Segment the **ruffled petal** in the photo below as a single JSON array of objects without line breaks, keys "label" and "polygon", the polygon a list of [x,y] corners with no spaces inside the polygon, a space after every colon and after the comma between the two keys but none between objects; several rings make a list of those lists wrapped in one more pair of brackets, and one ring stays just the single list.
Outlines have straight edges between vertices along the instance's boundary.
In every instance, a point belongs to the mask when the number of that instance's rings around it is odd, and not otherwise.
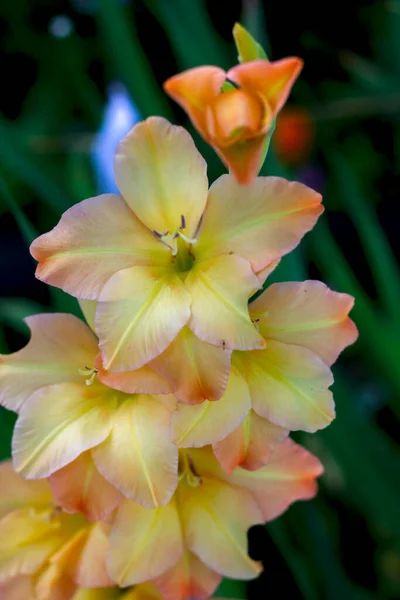
[{"label": "ruffled petal", "polygon": [[315,224],[318,217],[323,211],[320,194],[300,183],[292,182],[276,177],[258,177],[250,185],[242,186],[231,176],[223,175],[210,188],[209,197],[195,249],[196,257],[203,259],[226,254],[234,253],[244,258],[250,262],[254,271],[259,272],[295,248],[301,239]]},{"label": "ruffled petal", "polygon": [[96,330],[99,336],[104,368],[115,372],[136,370],[157,356],[166,349],[190,318],[190,297],[178,275],[171,270],[142,267],[134,267],[119,272],[110,279],[103,289],[96,311]]},{"label": "ruffled petal", "polygon": [[14,469],[28,479],[45,478],[74,460],[83,452],[102,442],[109,434],[112,426],[111,418],[117,407],[116,395],[104,393],[105,387],[96,383],[90,386],[83,384],[67,383],[47,387],[34,393],[23,407],[15,427],[12,448]]},{"label": "ruffled petal", "polygon": [[270,521],[284,512],[293,501],[311,499],[317,492],[316,478],[322,474],[323,468],[321,462],[304,448],[288,439],[277,447],[268,464],[264,467],[255,471],[250,471],[238,468],[229,477],[229,481],[234,485],[244,486],[253,496],[261,509],[264,521]]},{"label": "ruffled petal", "polygon": [[231,358],[231,351],[200,340],[188,327],[184,327],[175,339],[164,352],[151,362],[151,367],[170,382],[173,391],[179,400],[191,404],[195,404],[207,400],[218,400],[223,394],[227,384],[229,374]]},{"label": "ruffled petal", "polygon": [[170,259],[170,253],[167,247],[140,223],[121,197],[113,194],[107,194],[88,199],[72,207],[64,213],[59,223],[54,229],[35,240],[31,246],[31,254],[39,263],[36,272],[38,278],[77,297],[85,299],[97,299],[104,284],[117,271],[136,265],[152,265],[167,264]]},{"label": "ruffled petal", "polygon": [[353,322],[347,317],[354,303],[354,297],[332,291],[323,283],[318,281],[306,281],[304,282],[289,282],[273,284],[266,289],[249,307],[252,315],[258,319],[259,330],[265,338],[305,347],[313,351],[329,365],[335,361],[342,350],[356,340],[358,335],[357,329]]},{"label": "ruffled petal", "polygon": [[53,499],[50,487],[47,481],[27,481],[17,474],[13,469],[11,459],[0,463],[0,518],[12,511],[29,506],[38,508],[47,506],[52,503]]},{"label": "ruffled petal", "polygon": [[12,354],[0,356],[0,403],[11,410],[18,411],[29,396],[36,390],[48,385],[65,382],[83,380],[78,370],[93,364],[97,349],[97,342],[95,337],[86,325],[73,315],[65,314],[38,314],[24,319],[31,331],[31,338],[24,348]]},{"label": "ruffled petal", "polygon": [[293,85],[301,70],[303,65],[303,61],[295,56],[272,62],[261,59],[240,64],[235,66],[228,72],[227,77],[246,91],[262,97],[267,103],[271,111],[270,121],[267,125],[271,124],[273,118],[285,103]]},{"label": "ruffled petal", "polygon": [[252,271],[248,262],[239,256],[231,256],[225,255],[196,263],[193,269],[189,273],[185,282],[192,299],[191,316],[188,325],[195,335],[201,339],[224,348],[247,350],[264,347],[265,343],[251,321],[248,311],[248,299],[259,286],[259,281]]},{"label": "ruffled petal", "polygon": [[226,74],[222,69],[212,66],[203,66],[191,69],[183,72],[168,79],[164,84],[164,88],[168,95],[176,101],[188,114],[195,126],[206,140],[208,139],[207,129],[205,119],[205,110],[212,100],[220,94],[222,86],[226,78]]},{"label": "ruffled petal", "polygon": [[127,203],[140,220],[152,231],[175,233],[184,221],[184,233],[190,237],[194,236],[207,200],[208,182],[206,173],[207,165],[197,150],[191,137],[184,128],[172,125],[166,120],[160,117],[151,117],[136,125],[118,146],[115,157],[115,176],[118,187]]},{"label": "ruffled petal", "polygon": [[225,438],[220,441],[213,444],[213,451],[223,469],[229,474],[238,466],[251,470],[256,470],[267,464],[271,456],[278,444],[282,442],[289,434],[289,430],[278,426],[261,417],[253,410],[251,410],[244,421],[231,433]]},{"label": "ruffled petal", "polygon": [[82,513],[90,521],[97,521],[106,518],[123,500],[122,494],[105,479],[98,471],[93,462],[90,452],[84,452],[74,461],[50,476],[49,480],[54,499],[67,513]]},{"label": "ruffled petal", "polygon": [[262,516],[252,496],[245,490],[233,487],[220,481],[203,478],[202,483],[194,488],[187,485],[180,486],[178,496],[185,539],[188,549],[195,554],[208,566],[224,576],[239,579],[251,579],[256,577],[261,571],[260,565],[249,557],[247,551],[247,530],[251,526],[262,522]]},{"label": "ruffled petal", "polygon": [[178,562],[183,552],[183,543],[181,527],[176,505],[172,502],[165,506],[150,510],[130,501],[125,501],[118,510],[117,515],[110,537],[110,548],[108,556],[108,570],[112,579],[122,586],[134,585],[159,576]]},{"label": "ruffled petal", "polygon": [[223,577],[211,569],[198,559],[192,552],[185,551],[178,563],[158,577],[154,582],[157,586],[166,600],[190,600],[190,598],[196,598],[196,600],[205,600],[210,597],[217,587]]},{"label": "ruffled petal", "polygon": [[202,404],[192,405],[180,404],[172,415],[171,422],[172,437],[177,445],[182,448],[191,447],[200,447],[221,440],[231,433],[245,418],[251,407],[251,402],[248,388],[243,378],[236,370],[232,368],[225,393],[220,400],[212,402],[205,400]]},{"label": "ruffled petal", "polygon": [[122,403],[113,418],[113,428],[109,438],[92,451],[95,464],[104,477],[126,496],[146,507],[151,508],[167,504],[176,488],[178,480],[178,452],[176,446],[171,442],[169,433],[170,413],[159,401],[150,396],[135,396]]},{"label": "ruffled petal", "polygon": [[333,420],[335,414],[332,394],[328,388],[333,382],[332,374],[329,368],[316,354],[305,348],[280,343],[270,340],[265,350],[248,353],[238,353],[235,358],[238,366],[241,362],[241,369],[249,386],[252,405],[257,414],[269,420],[276,425],[293,430],[301,430],[312,432],[325,427]]}]

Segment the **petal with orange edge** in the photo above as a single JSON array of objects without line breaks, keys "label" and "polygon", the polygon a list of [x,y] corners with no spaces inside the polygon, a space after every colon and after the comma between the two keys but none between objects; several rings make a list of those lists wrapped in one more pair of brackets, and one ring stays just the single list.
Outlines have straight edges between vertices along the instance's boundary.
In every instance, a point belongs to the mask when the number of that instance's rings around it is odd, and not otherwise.
[{"label": "petal with orange edge", "polygon": [[251,470],[256,470],[267,464],[271,456],[278,444],[282,442],[289,434],[289,430],[280,427],[259,416],[254,410],[251,410],[244,421],[229,435],[224,439],[213,444],[213,451],[223,469],[229,474],[238,466]]},{"label": "petal with orange edge", "polygon": [[122,502],[123,498],[122,494],[99,473],[94,464],[90,452],[84,452],[75,460],[50,476],[49,480],[54,499],[67,513],[82,513],[90,521],[102,520]]},{"label": "petal with orange edge", "polygon": [[166,230],[173,235],[181,226],[186,236],[193,237],[197,228],[207,200],[208,182],[206,173],[207,165],[197,150],[189,133],[182,127],[173,125],[161,117],[151,117],[136,125],[120,143],[115,154],[115,176],[117,185],[127,203],[140,220],[151,230],[163,234]]},{"label": "petal with orange edge", "polygon": [[170,394],[171,388],[167,380],[162,377],[159,373],[149,366],[145,365],[137,370],[118,373],[107,371],[102,367],[101,355],[99,354],[95,362],[95,366],[98,371],[97,376],[100,381],[109,387],[131,394]]},{"label": "petal with orange edge", "polygon": [[306,281],[304,282],[289,282],[273,284],[266,289],[249,307],[251,314],[259,318],[258,323],[260,331],[265,338],[308,348],[320,356],[329,366],[335,361],[342,350],[356,340],[358,335],[357,329],[353,322],[347,317],[354,303],[354,297],[332,291],[323,283],[318,281]]},{"label": "petal with orange edge", "polygon": [[178,563],[158,577],[154,582],[167,600],[187,600],[194,597],[198,600],[204,600],[210,597],[222,579],[222,576],[211,569],[190,552],[185,551]]},{"label": "petal with orange edge", "polygon": [[325,427],[333,420],[335,414],[332,394],[328,388],[333,382],[332,374],[328,366],[315,354],[307,349],[270,340],[265,350],[248,353],[238,353],[235,360],[242,365],[241,371],[244,375],[249,387],[253,407],[257,414],[269,420],[276,425],[293,430],[301,430],[312,432]]},{"label": "petal with orange edge", "polygon": [[126,496],[146,507],[152,508],[167,504],[176,488],[178,480],[177,472],[178,464],[178,454],[176,446],[171,442],[169,432],[170,412],[162,403],[150,396],[138,396],[124,400],[113,417],[113,427],[110,436],[101,444],[91,451],[95,464],[104,477]]},{"label": "petal with orange edge", "polygon": [[188,327],[184,327],[175,339],[164,352],[151,362],[151,367],[167,379],[171,384],[174,393],[181,401],[191,404],[199,403],[206,399],[211,400],[218,400],[222,395],[226,387],[228,379],[231,359],[231,350],[212,345],[199,339]]},{"label": "petal with orange edge", "polygon": [[164,88],[168,95],[172,98],[187,112],[193,123],[198,129],[205,139],[207,139],[207,131],[205,123],[205,110],[207,106],[214,98],[220,94],[222,86],[226,78],[226,74],[222,69],[212,66],[200,66],[202,67],[192,68],[170,78],[164,84]]},{"label": "petal with orange edge", "polygon": [[292,502],[299,500],[311,499],[317,492],[316,478],[322,474],[323,470],[321,462],[304,448],[288,439],[277,447],[268,464],[264,467],[255,471],[250,471],[242,469],[237,469],[228,477],[231,484],[243,486],[253,495],[261,510],[265,521],[270,521],[284,512]]},{"label": "petal with orange edge", "polygon": [[99,522],[93,524],[90,528],[87,534],[86,540],[77,560],[73,575],[76,583],[83,587],[104,587],[111,586],[113,582],[107,573],[106,558],[109,547],[109,538],[111,527],[108,523]]},{"label": "petal with orange edge", "polygon": [[251,407],[249,391],[244,378],[232,367],[225,393],[220,400],[212,402],[205,400],[202,404],[192,405],[180,404],[172,415],[171,422],[172,437],[177,445],[182,448],[191,447],[200,447],[221,440],[231,433],[245,418]]},{"label": "petal with orange edge", "polygon": [[224,254],[235,253],[249,261],[255,272],[259,272],[295,248],[301,239],[315,224],[318,217],[323,211],[321,204],[321,195],[301,183],[292,182],[276,177],[260,177],[245,187],[236,182],[232,176],[223,175],[211,186],[208,201],[195,249],[196,257],[203,259]]},{"label": "petal with orange edge", "polygon": [[136,584],[157,577],[178,562],[183,552],[183,541],[180,521],[175,502],[172,502],[165,506],[150,510],[136,503],[126,500],[118,510],[115,522],[110,537],[110,547],[108,555],[108,570],[113,580],[123,587]]},{"label": "petal with orange edge", "polygon": [[190,318],[190,297],[178,275],[172,271],[156,268],[134,267],[117,272],[107,283],[103,289],[96,311],[96,330],[99,336],[104,368],[111,371],[131,371],[141,367],[166,349]]},{"label": "petal with orange edge", "polygon": [[74,460],[83,452],[102,442],[110,433],[112,425],[111,418],[117,407],[116,395],[104,393],[104,386],[96,383],[90,386],[83,384],[67,383],[47,387],[34,393],[22,409],[15,427],[12,445],[13,462],[15,470],[28,479],[45,478]]},{"label": "petal with orange edge", "polygon": [[38,389],[48,385],[71,381],[83,381],[77,369],[92,366],[96,354],[97,342],[95,337],[83,321],[70,314],[38,314],[25,319],[31,331],[31,338],[24,348],[10,355],[0,355],[0,403],[11,410],[18,411],[29,396]]},{"label": "petal with orange edge", "polygon": [[19,575],[28,575],[33,574],[42,566],[49,556],[55,552],[63,542],[63,537],[52,524],[50,520],[52,509],[40,511],[34,511],[31,506],[13,512],[3,518],[0,522],[0,583],[8,580]]},{"label": "petal with orange edge", "polygon": [[282,108],[286,101],[293,85],[301,70],[303,65],[303,61],[295,56],[277,61],[271,62],[261,59],[244,63],[234,67],[228,72],[227,77],[246,91],[262,97],[268,104],[272,112],[272,116],[276,116],[277,112]]},{"label": "petal with orange edge", "polygon": [[36,508],[45,507],[52,503],[53,499],[50,487],[47,481],[27,481],[17,474],[13,469],[11,459],[0,463],[0,518],[12,511],[28,506],[35,506]]},{"label": "petal with orange edge", "polygon": [[259,286],[259,281],[252,271],[248,262],[239,256],[233,256],[224,255],[197,263],[189,273],[185,282],[188,290],[192,298],[191,315],[188,326],[200,339],[225,348],[246,350],[265,347],[265,343],[251,321],[248,311],[248,299]]},{"label": "petal with orange edge", "polygon": [[180,486],[178,494],[181,518],[186,542],[188,549],[196,555],[208,566],[224,576],[239,579],[253,579],[260,573],[260,565],[249,557],[247,551],[247,530],[251,526],[262,522],[262,515],[255,501],[247,490],[231,486],[220,481],[203,478],[202,483],[196,487],[185,485]]},{"label": "petal with orange edge", "polygon": [[106,194],[88,199],[72,207],[64,213],[59,223],[54,229],[35,240],[31,246],[31,253],[39,263],[36,273],[38,278],[77,297],[87,299],[97,299],[104,284],[117,271],[137,264],[144,265],[167,264],[170,259],[170,252],[135,216],[119,195]]}]

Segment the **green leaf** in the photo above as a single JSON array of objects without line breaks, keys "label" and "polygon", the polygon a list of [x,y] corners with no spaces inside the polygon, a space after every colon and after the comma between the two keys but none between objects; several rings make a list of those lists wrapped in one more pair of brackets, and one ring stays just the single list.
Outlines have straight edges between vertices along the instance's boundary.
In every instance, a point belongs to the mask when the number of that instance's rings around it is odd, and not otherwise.
[{"label": "green leaf", "polygon": [[43,306],[30,300],[23,298],[2,298],[0,301],[0,321],[6,325],[12,328],[16,331],[26,336],[29,336],[29,330],[23,319],[28,316],[44,312]]},{"label": "green leaf", "polygon": [[3,197],[9,209],[16,221],[26,244],[29,246],[32,241],[38,236],[37,232],[13,197],[5,181],[0,174],[0,196]]},{"label": "green leaf", "polygon": [[222,598],[228,598],[233,600],[236,599],[241,600],[247,598],[246,589],[246,583],[243,581],[232,580],[227,578],[223,579],[221,583],[213,595],[213,597],[217,599]]}]

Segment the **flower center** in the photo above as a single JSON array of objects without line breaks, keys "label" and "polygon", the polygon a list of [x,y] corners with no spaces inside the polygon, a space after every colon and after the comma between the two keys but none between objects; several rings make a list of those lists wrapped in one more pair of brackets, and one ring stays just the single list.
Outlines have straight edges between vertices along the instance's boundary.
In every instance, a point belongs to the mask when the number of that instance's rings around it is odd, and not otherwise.
[{"label": "flower center", "polygon": [[181,483],[185,483],[191,487],[199,487],[202,483],[202,478],[197,472],[190,454],[182,450],[181,449],[179,457],[179,463],[178,468],[179,480]]},{"label": "flower center", "polygon": [[86,385],[92,385],[98,372],[98,369],[85,366],[83,369],[78,369],[78,373],[83,376],[88,378],[85,381]]},{"label": "flower center", "polygon": [[186,228],[186,223],[184,215],[182,215],[180,225],[175,232],[171,233],[168,231],[161,233],[155,230],[154,233],[171,251],[173,262],[175,267],[178,272],[184,272],[190,270],[194,261],[194,258],[191,252],[192,247],[197,241],[195,238],[190,238],[183,233]]}]

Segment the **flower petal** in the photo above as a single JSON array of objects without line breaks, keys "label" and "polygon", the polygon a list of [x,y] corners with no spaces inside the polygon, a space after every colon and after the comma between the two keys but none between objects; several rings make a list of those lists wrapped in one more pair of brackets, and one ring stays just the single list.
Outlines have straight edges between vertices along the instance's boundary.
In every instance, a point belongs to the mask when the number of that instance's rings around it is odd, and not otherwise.
[{"label": "flower petal", "polygon": [[159,401],[150,396],[135,396],[130,399],[126,399],[120,406],[113,418],[113,428],[109,438],[91,452],[97,467],[104,477],[126,496],[146,507],[152,508],[166,504],[170,499],[176,488],[178,480],[178,454],[177,449],[170,439],[169,431],[170,413]]},{"label": "flower petal", "polygon": [[206,173],[207,165],[197,150],[191,137],[184,128],[172,125],[166,120],[160,117],[151,117],[136,125],[118,146],[115,157],[115,174],[117,185],[129,206],[141,221],[152,231],[162,233],[166,230],[173,235],[181,225],[183,215],[185,234],[193,238],[197,228],[207,200],[208,182]]},{"label": "flower petal", "polygon": [[193,488],[187,485],[179,487],[179,502],[185,538],[188,549],[198,556],[205,564],[222,575],[238,579],[253,579],[260,573],[260,566],[247,555],[247,530],[250,526],[262,522],[262,516],[252,496],[245,490],[215,480],[203,478],[202,483],[197,487]]},{"label": "flower petal", "polygon": [[262,165],[265,152],[266,134],[262,134],[250,139],[241,141],[229,146],[213,146],[218,155],[240,185],[248,185],[252,183],[254,179],[258,174]]},{"label": "flower petal", "polygon": [[226,74],[222,69],[212,66],[200,66],[202,67],[192,68],[170,78],[164,84],[164,88],[167,94],[172,98],[187,112],[193,123],[205,139],[207,139],[207,130],[205,122],[205,110],[207,106],[214,98],[220,94],[222,86],[226,78]]},{"label": "flower petal", "polygon": [[178,562],[183,551],[183,544],[181,528],[179,517],[175,503],[171,501],[168,505],[151,510],[142,507],[136,503],[126,500],[118,510],[115,522],[110,537],[110,548],[108,558],[108,570],[112,579],[122,586],[133,585],[157,577]]},{"label": "flower petal", "polygon": [[199,600],[204,600],[210,597],[222,579],[222,576],[211,569],[198,559],[192,552],[185,551],[179,562],[156,579],[155,583],[163,595],[168,600],[188,600],[193,597]]},{"label": "flower petal", "polygon": [[204,341],[230,349],[234,348],[245,350],[264,347],[265,343],[251,321],[248,311],[248,299],[259,286],[259,282],[252,271],[248,262],[239,256],[231,256],[225,255],[198,263],[189,273],[186,280],[186,286],[192,298],[191,315],[188,325],[195,335]]},{"label": "flower petal", "polygon": [[39,263],[36,273],[38,278],[77,297],[85,299],[97,299],[103,286],[110,277],[119,270],[138,264],[142,265],[167,264],[170,259],[170,252],[135,216],[119,195],[105,194],[84,201],[72,207],[64,213],[59,223],[54,229],[35,240],[31,246],[31,254]]},{"label": "flower petal", "polygon": [[172,391],[167,380],[165,379],[150,366],[146,365],[134,371],[130,371],[118,373],[107,371],[102,367],[101,356],[99,354],[95,362],[95,366],[98,370],[97,376],[100,381],[109,387],[131,394],[168,394]]},{"label": "flower petal", "polygon": [[254,410],[251,410],[244,421],[229,435],[224,439],[213,444],[213,451],[223,469],[229,474],[238,466],[251,470],[256,470],[267,464],[271,456],[278,444],[282,442],[289,434],[289,430],[280,427],[259,416]]},{"label": "flower petal", "polygon": [[0,356],[0,403],[11,410],[18,411],[29,396],[36,390],[48,385],[71,381],[83,381],[78,369],[87,365],[92,366],[96,353],[97,343],[94,335],[84,323],[73,315],[65,314],[38,314],[24,319],[31,330],[31,338],[24,348],[12,354]]},{"label": "flower petal", "polygon": [[185,288],[183,283],[176,273],[156,268],[134,267],[117,272],[107,283],[103,289],[97,308],[96,317],[96,329],[99,336],[104,368],[113,371],[131,371],[139,368],[163,352],[187,322],[190,316],[190,297]]},{"label": "flower petal", "polygon": [[97,522],[90,527],[83,547],[76,564],[74,571],[74,579],[76,583],[83,587],[105,587],[114,585],[107,572],[106,558],[109,547],[109,538],[111,527],[108,523]]},{"label": "flower petal", "polygon": [[50,476],[49,480],[54,499],[67,513],[82,513],[90,521],[102,520],[122,502],[123,498],[122,494],[105,479],[97,470],[93,462],[90,452],[84,452],[75,460]]},{"label": "flower petal", "polygon": [[62,543],[63,539],[60,533],[49,523],[52,509],[38,513],[34,512],[30,506],[9,514],[0,521],[0,584],[19,575],[32,575],[40,568],[50,555],[54,553]]},{"label": "flower petal", "polygon": [[37,600],[34,591],[32,582],[32,578],[28,576],[18,576],[8,580],[4,583],[0,583],[0,598],[3,600]]},{"label": "flower petal", "polygon": [[330,290],[324,283],[317,281],[306,281],[301,283],[293,282],[278,283],[270,285],[250,306],[250,313],[259,319],[258,323],[260,331],[265,338],[305,347],[313,351],[329,365],[335,361],[342,350],[356,340],[358,334],[357,329],[353,322],[347,317],[354,303],[354,298],[346,294],[337,293]]},{"label": "flower petal", "polygon": [[171,423],[172,435],[175,443],[180,447],[200,447],[223,439],[237,427],[245,418],[251,407],[251,403],[248,389],[244,378],[232,367],[225,393],[220,400],[212,402],[206,400],[200,404],[194,405],[178,404],[177,410],[172,414]]},{"label": "flower petal", "polygon": [[27,506],[39,508],[40,507],[46,507],[51,503],[53,499],[50,487],[47,481],[27,481],[17,474],[13,469],[11,459],[0,463],[0,518],[10,512]]},{"label": "flower petal", "polygon": [[250,392],[253,408],[259,415],[284,428],[314,432],[327,426],[335,416],[332,394],[328,388],[333,382],[332,374],[329,368],[316,354],[305,348],[280,343],[270,340],[265,350],[238,354],[235,359],[242,364],[242,372],[245,376]]},{"label": "flower petal", "polygon": [[231,358],[231,351],[200,340],[188,327],[184,327],[175,339],[162,354],[155,358],[151,363],[151,367],[170,382],[174,393],[181,401],[191,404],[199,403],[205,400],[218,400],[225,390],[229,374]]},{"label": "flower petal", "polygon": [[228,72],[227,77],[246,91],[257,95],[261,95],[267,102],[272,114],[272,117],[276,116],[277,112],[282,108],[286,101],[293,85],[301,70],[303,65],[303,61],[295,56],[272,62],[260,59],[240,64],[234,67]]},{"label": "flower petal", "polygon": [[195,248],[196,257],[204,259],[224,254],[235,253],[249,261],[255,272],[259,272],[295,248],[301,239],[315,224],[318,217],[323,211],[321,204],[321,195],[301,183],[292,182],[276,177],[258,177],[250,185],[242,186],[231,176],[223,175],[210,187],[209,198]]},{"label": "flower petal", "polygon": [[99,444],[108,436],[111,429],[111,417],[117,406],[115,395],[104,393],[102,386],[96,383],[89,387],[84,384],[67,383],[47,387],[37,391],[23,407],[15,427],[12,448],[14,469],[27,478],[45,478],[71,462],[83,452]]},{"label": "flower petal", "polygon": [[255,471],[250,471],[238,468],[229,477],[229,481],[235,485],[244,486],[255,498],[262,512],[265,521],[270,521],[284,512],[293,501],[312,498],[316,494],[317,488],[315,479],[323,473],[323,466],[318,459],[302,447],[288,439],[277,447],[268,464],[264,467]]}]

